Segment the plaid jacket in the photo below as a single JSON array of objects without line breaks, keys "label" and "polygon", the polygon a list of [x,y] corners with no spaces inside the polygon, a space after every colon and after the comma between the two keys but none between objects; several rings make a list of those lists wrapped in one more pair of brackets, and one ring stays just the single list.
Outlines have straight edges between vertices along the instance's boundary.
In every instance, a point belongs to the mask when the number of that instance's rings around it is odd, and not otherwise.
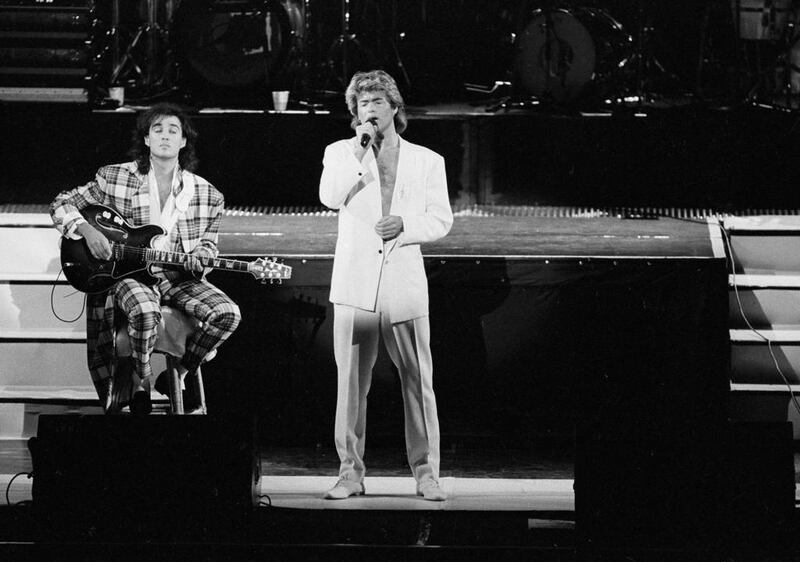
[{"label": "plaid jacket", "polygon": [[[102,204],[113,208],[135,227],[149,224],[151,190],[145,174],[140,173],[135,162],[104,166],[98,170],[95,179],[84,185],[58,194],[49,209],[56,228],[66,237],[79,238],[76,229],[82,216],[79,211],[92,204]],[[204,246],[215,258],[218,254],[217,243],[219,225],[224,205],[224,196],[203,178],[184,170],[181,174],[180,184],[176,196],[176,206],[181,213],[170,237],[170,250],[189,253],[197,246]],[[109,294],[87,295],[87,343],[88,365],[95,387],[106,411],[117,411],[130,389],[112,385],[115,325],[113,300]],[[122,377],[119,382],[126,381],[130,384],[129,377]]]}]

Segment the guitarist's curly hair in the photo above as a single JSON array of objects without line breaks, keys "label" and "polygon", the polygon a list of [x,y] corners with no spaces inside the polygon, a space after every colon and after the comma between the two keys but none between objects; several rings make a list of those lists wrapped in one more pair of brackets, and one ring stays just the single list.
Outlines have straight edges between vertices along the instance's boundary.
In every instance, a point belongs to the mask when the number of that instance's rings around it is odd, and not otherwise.
[{"label": "guitarist's curly hair", "polygon": [[181,123],[182,133],[186,140],[186,144],[179,152],[178,161],[181,168],[190,171],[195,171],[198,161],[195,151],[195,144],[198,134],[186,113],[180,106],[170,103],[157,103],[139,114],[134,132],[129,156],[136,161],[140,173],[147,174],[150,169],[150,150],[143,139],[148,136],[150,128],[155,120],[160,117],[169,116],[177,117]]}]

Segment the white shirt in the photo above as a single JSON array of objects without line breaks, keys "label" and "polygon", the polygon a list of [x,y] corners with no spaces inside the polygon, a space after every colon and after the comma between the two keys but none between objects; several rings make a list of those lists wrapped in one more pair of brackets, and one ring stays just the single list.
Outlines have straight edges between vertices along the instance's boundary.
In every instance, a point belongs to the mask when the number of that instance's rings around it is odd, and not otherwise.
[{"label": "white shirt", "polygon": [[161,250],[167,250],[169,247],[169,240],[177,222],[179,212],[176,206],[175,194],[180,186],[180,177],[178,173],[178,165],[173,169],[172,185],[169,194],[162,208],[160,200],[158,185],[152,164],[148,176],[148,185],[150,193],[150,224],[155,224],[164,228],[166,235],[159,238],[155,243],[155,248]]}]

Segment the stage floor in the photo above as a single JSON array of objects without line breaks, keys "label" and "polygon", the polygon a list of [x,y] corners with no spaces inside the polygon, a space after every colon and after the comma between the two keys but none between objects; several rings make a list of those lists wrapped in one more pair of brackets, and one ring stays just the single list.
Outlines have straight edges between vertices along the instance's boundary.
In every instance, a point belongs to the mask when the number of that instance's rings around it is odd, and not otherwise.
[{"label": "stage floor", "polygon": [[[467,206],[454,208],[454,223],[448,235],[437,241],[422,246],[425,257],[483,257],[517,259],[536,258],[706,258],[725,257],[717,218],[698,209],[658,208],[637,209],[633,208],[603,209],[587,207],[509,206]],[[220,224],[219,245],[221,254],[232,256],[275,256],[287,258],[333,258],[337,234],[337,213],[322,207],[236,207],[228,209]],[[52,229],[52,223],[44,205],[0,205],[0,226]]]},{"label": "stage floor", "polygon": [[[661,217],[646,219],[624,219],[594,209],[521,207],[501,208],[492,211],[490,207],[456,210],[453,227],[445,238],[423,246],[425,257],[483,257],[517,259],[544,257],[551,258],[572,257],[621,258],[711,258],[724,256],[719,231],[714,219]],[[286,214],[232,209],[223,219],[220,230],[220,250],[223,254],[247,256],[273,255],[290,258],[307,257],[333,257],[337,232],[337,215],[330,211],[287,209]]]}]

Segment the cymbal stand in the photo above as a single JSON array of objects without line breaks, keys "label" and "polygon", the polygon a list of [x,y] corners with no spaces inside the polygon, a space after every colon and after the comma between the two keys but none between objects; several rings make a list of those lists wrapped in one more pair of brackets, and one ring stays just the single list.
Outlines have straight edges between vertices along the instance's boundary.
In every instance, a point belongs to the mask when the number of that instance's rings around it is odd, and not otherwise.
[{"label": "cymbal stand", "polygon": [[[292,0],[284,3],[290,22],[289,47],[286,59],[284,71],[290,77],[286,85],[302,99],[308,98],[309,82],[309,57],[310,27],[309,20],[312,16],[311,0]],[[296,26],[294,25],[298,20],[302,23]]]},{"label": "cymbal stand", "polygon": [[400,35],[397,24],[398,16],[398,5],[397,0],[392,0],[391,7],[391,27],[390,32],[392,53],[394,58],[394,61],[407,88],[411,88],[412,84],[410,78],[402,60],[398,46],[398,39]]},{"label": "cymbal stand", "polygon": [[[779,93],[783,95],[783,103],[787,109],[793,109],[793,96],[797,95],[797,88],[792,86],[792,73],[796,73],[800,71],[800,66],[797,65],[797,53],[793,53],[795,49],[795,44],[799,39],[796,38],[797,29],[797,22],[794,18],[790,18],[783,33],[779,41],[779,53],[777,63],[781,68],[781,81],[778,85]],[[800,3],[795,0],[791,3],[792,13],[796,14]]]},{"label": "cymbal stand", "polygon": [[[348,51],[348,45],[354,46],[356,50],[363,52],[363,48],[356,34],[351,32],[350,27],[351,14],[350,7],[350,0],[341,0],[341,33],[333,42],[328,51],[328,55],[327,64],[330,76],[335,78],[339,83],[343,91],[346,88],[352,75],[351,68],[352,61],[350,59]],[[341,63],[341,74],[337,76],[336,61],[336,51],[340,52],[339,59]]]},{"label": "cymbal stand", "polygon": [[[145,0],[147,9],[147,20],[139,26],[123,54],[121,54],[120,19],[120,0],[112,0],[112,70],[109,82],[112,86],[126,80],[131,80],[136,87],[151,88],[156,84],[158,76],[158,65],[162,52],[162,48],[166,43],[164,37],[165,33],[158,21],[158,0]],[[173,4],[172,0],[167,1],[167,12],[171,13]],[[128,78],[131,72],[135,74],[133,78]],[[144,48],[140,49],[140,43],[144,43]]]},{"label": "cymbal stand", "polygon": [[637,23],[638,27],[634,53],[627,61],[626,66],[635,64],[635,92],[633,97],[639,106],[650,103],[654,100],[654,91],[650,90],[652,83],[654,71],[677,82],[678,78],[667,70],[654,54],[652,48],[654,27],[652,21],[652,14],[650,8],[653,0],[643,0],[638,3]]}]

